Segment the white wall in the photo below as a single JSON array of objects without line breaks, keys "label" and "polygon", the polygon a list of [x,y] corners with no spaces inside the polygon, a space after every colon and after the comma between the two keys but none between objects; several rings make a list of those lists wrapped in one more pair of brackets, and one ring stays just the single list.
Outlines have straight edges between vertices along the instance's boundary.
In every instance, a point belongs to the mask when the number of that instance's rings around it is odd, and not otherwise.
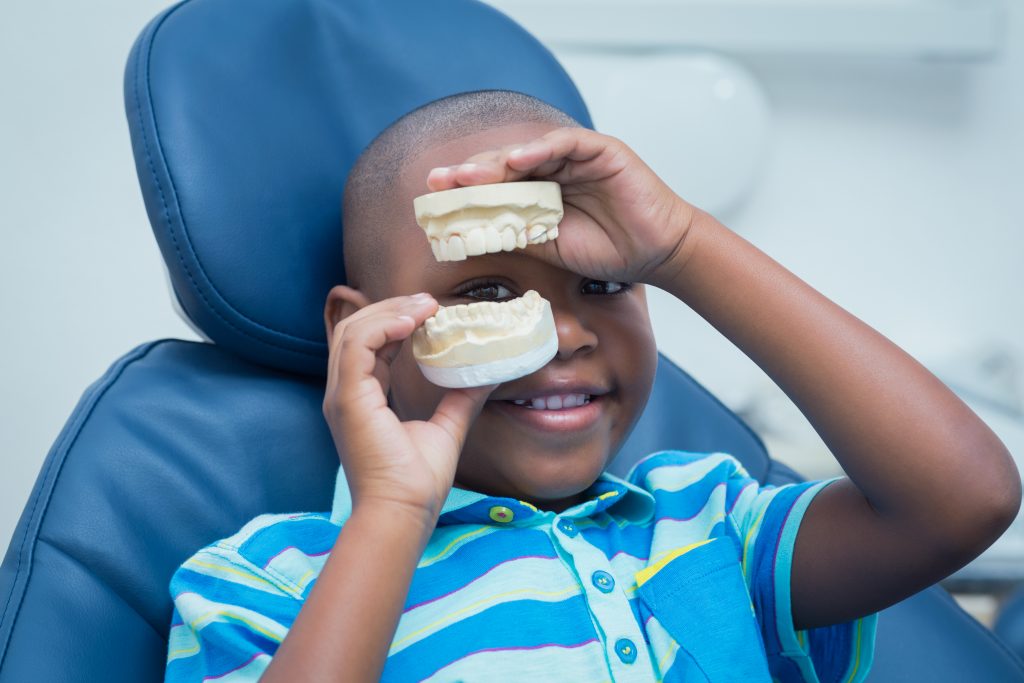
[{"label": "white wall", "polygon": [[114,360],[139,343],[162,337],[196,338],[173,314],[161,271],[159,252],[149,227],[135,174],[121,94],[123,68],[132,43],[147,21],[170,3],[160,0],[100,0],[85,3],[53,0],[8,0],[0,5],[0,228],[4,242],[0,254],[0,312],[3,320],[0,358],[0,547],[5,549],[46,454],[87,385],[99,377]]},{"label": "white wall", "polygon": [[[746,203],[723,219],[815,287],[929,364],[980,341],[1002,342],[1024,359],[1024,322],[1020,193],[1024,164],[1024,7],[1011,6],[1005,49],[997,60],[971,65],[910,62],[765,59],[742,59],[767,91],[772,111],[771,140],[760,183]],[[134,36],[167,3],[148,0],[101,0],[91,3],[18,0],[0,8],[0,224],[6,247],[0,251],[0,310],[3,314],[0,397],[0,549],[6,545],[45,455],[85,387],[115,359],[140,342],[163,337],[196,338],[173,314],[136,181],[121,100],[122,67]],[[655,297],[656,330],[663,349],[733,406],[744,407],[764,381],[760,371],[691,312],[663,297]],[[571,71],[579,56],[564,54]],[[580,82],[585,95],[594,83]]]}]

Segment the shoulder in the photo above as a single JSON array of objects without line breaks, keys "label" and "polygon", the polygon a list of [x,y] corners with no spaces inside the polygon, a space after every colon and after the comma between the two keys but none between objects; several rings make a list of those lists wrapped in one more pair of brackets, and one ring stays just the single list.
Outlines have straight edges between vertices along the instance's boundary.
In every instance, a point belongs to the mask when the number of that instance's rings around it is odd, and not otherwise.
[{"label": "shoulder", "polygon": [[751,477],[741,463],[732,455],[722,452],[693,452],[674,450],[656,452],[637,462],[626,476],[630,483],[650,491],[659,488],[669,487],[675,490],[704,482],[723,482],[733,478],[747,480]]},{"label": "shoulder", "polygon": [[284,513],[258,515],[235,533],[201,548],[181,564],[171,580],[171,594],[176,597],[185,592],[206,593],[221,591],[233,584],[300,598],[318,574],[341,528],[331,522],[328,513]]}]

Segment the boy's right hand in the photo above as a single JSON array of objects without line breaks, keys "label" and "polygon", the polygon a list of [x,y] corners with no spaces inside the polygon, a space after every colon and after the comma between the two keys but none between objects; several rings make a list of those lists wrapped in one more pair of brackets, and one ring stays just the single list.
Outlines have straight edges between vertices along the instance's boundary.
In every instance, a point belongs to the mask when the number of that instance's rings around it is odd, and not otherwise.
[{"label": "boy's right hand", "polygon": [[452,486],[459,455],[470,425],[494,387],[448,390],[430,420],[401,422],[388,405],[390,366],[404,340],[439,307],[428,293],[387,299],[368,305],[342,320],[335,326],[330,344],[327,380],[323,411],[336,445],[352,496],[353,508],[366,505],[403,508],[419,516],[432,528]]}]

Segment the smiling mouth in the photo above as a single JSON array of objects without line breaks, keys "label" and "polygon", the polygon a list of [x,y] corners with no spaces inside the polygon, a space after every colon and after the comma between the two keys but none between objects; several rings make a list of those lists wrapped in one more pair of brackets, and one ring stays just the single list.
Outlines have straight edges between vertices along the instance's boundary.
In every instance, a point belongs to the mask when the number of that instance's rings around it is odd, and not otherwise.
[{"label": "smiling mouth", "polygon": [[554,411],[571,409],[589,404],[594,398],[591,394],[570,393],[568,394],[552,395],[527,399],[517,399],[505,401],[514,405],[532,410],[550,410]]}]

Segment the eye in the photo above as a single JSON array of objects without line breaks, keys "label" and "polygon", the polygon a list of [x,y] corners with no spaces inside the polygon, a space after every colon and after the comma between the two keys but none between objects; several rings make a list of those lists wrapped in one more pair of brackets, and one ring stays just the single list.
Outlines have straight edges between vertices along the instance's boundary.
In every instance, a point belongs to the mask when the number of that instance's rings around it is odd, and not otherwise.
[{"label": "eye", "polygon": [[631,283],[594,280],[586,280],[581,287],[581,292],[585,294],[610,295],[619,294],[629,290],[632,286]]},{"label": "eye", "polygon": [[496,282],[488,282],[471,282],[457,292],[458,296],[484,301],[495,301],[512,298],[514,296],[510,289],[504,285]]}]

